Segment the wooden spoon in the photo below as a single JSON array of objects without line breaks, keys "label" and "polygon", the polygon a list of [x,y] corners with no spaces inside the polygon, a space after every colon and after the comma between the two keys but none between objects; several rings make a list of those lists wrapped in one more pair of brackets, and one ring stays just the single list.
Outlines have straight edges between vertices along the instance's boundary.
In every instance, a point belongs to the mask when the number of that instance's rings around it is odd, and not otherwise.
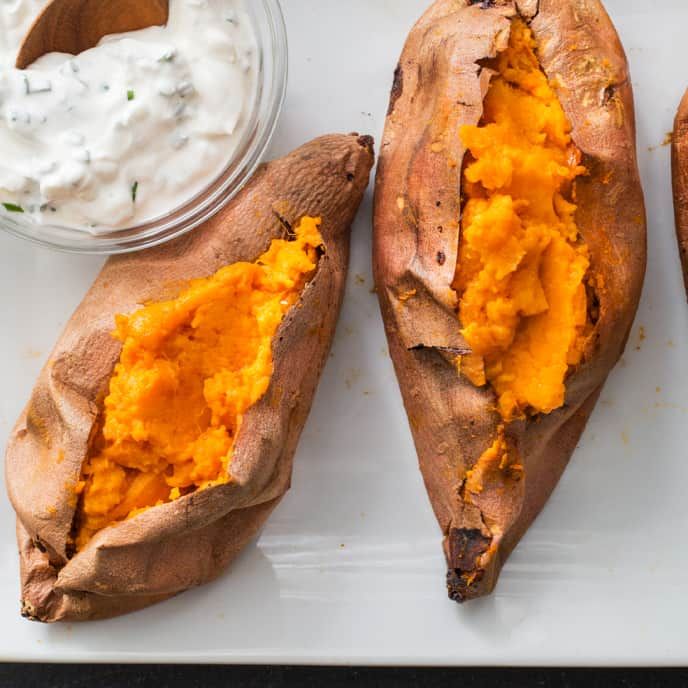
[{"label": "wooden spoon", "polygon": [[167,23],[169,14],[169,0],[52,0],[38,17],[29,30],[20,48],[16,63],[17,69],[25,69],[43,55],[52,52],[58,52],[76,55],[95,46],[106,35],[133,31]]}]

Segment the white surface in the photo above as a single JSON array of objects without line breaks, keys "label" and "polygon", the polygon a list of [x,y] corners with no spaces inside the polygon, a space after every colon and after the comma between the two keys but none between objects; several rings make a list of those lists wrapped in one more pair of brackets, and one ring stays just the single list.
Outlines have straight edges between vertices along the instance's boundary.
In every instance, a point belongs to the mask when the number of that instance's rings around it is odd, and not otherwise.
[{"label": "white surface", "polygon": [[[684,0],[664,0],[660,9],[645,0],[607,0],[629,52],[638,104],[639,151],[650,220],[650,263],[644,301],[623,363],[612,376],[580,447],[550,503],[508,563],[495,596],[460,608],[446,600],[439,532],[424,491],[371,287],[370,248],[370,197],[365,202],[354,231],[351,280],[334,350],[297,455],[293,487],[259,539],[219,581],[137,614],[107,622],[46,627],[22,620],[18,613],[18,576],[11,509],[5,498],[0,501],[0,659],[33,660],[545,665],[686,664],[688,652],[683,620],[688,613],[687,551],[683,535],[688,527],[686,437],[688,361],[685,352],[688,317],[673,231],[668,148],[660,146],[688,77],[687,6]],[[425,5],[424,0],[285,0],[291,40],[291,82],[286,109],[272,150],[276,156],[324,132],[360,130],[380,137],[393,70],[406,33]],[[51,253],[0,235],[0,445],[4,441],[55,338],[98,269],[99,261]]]}]

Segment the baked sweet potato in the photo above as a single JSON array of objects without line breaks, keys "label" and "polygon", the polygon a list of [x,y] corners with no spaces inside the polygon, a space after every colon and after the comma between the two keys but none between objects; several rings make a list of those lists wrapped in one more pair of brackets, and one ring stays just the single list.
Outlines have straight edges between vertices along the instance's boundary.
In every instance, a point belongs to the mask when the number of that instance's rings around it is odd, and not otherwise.
[{"label": "baked sweet potato", "polygon": [[680,255],[686,288],[688,291],[688,90],[684,95],[676,115],[672,137],[672,174],[676,228]]},{"label": "baked sweet potato", "polygon": [[8,491],[18,517],[17,531],[21,562],[22,614],[43,621],[98,619],[135,610],[217,577],[256,533],[289,487],[294,452],[329,350],[343,294],[349,255],[349,230],[365,190],[373,162],[372,138],[334,135],[315,140],[282,159],[266,164],[228,207],[199,230],[162,247],[110,260],[73,316],[41,374],[27,406],[10,437],[6,461]]},{"label": "baked sweet potato", "polygon": [[395,74],[376,182],[374,256],[376,282],[390,347],[430,499],[444,536],[449,597],[460,602],[488,594],[494,589],[502,565],[548,499],[571,456],[608,375],[623,352],[640,297],[646,262],[645,210],[636,159],[633,97],[625,55],[609,17],[598,0],[437,0],[412,30]]}]

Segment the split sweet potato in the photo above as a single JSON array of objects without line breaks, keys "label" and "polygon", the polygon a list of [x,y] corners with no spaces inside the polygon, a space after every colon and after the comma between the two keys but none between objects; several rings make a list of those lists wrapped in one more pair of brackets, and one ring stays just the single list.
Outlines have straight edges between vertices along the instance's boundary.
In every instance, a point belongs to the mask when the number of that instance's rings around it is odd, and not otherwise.
[{"label": "split sweet potato", "polygon": [[29,618],[44,621],[99,619],[135,610],[217,577],[257,532],[289,487],[294,452],[329,350],[343,294],[349,255],[349,230],[365,190],[373,162],[372,140],[368,137],[332,135],[315,140],[282,159],[266,164],[228,207],[200,229],[163,247],[109,260],[61,336],[10,438],[6,462],[8,492],[18,517],[17,530],[21,562],[22,613]]},{"label": "split sweet potato", "polygon": [[645,211],[636,158],[634,108],[626,57],[610,19],[598,0],[437,0],[411,32],[396,70],[376,181],[374,260],[376,282],[390,347],[429,496],[444,536],[449,597],[459,602],[491,593],[506,559],[548,499],[571,456],[608,375],[623,352],[638,305],[646,264]]}]

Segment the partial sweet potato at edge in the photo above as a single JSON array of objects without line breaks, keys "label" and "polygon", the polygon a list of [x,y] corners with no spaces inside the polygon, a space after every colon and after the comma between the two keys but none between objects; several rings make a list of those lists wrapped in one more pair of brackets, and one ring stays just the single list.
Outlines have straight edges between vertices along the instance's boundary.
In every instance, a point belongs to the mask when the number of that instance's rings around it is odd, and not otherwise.
[{"label": "partial sweet potato at edge", "polygon": [[676,115],[672,140],[672,172],[676,228],[680,255],[686,288],[688,289],[688,92],[686,92],[680,104]]}]

